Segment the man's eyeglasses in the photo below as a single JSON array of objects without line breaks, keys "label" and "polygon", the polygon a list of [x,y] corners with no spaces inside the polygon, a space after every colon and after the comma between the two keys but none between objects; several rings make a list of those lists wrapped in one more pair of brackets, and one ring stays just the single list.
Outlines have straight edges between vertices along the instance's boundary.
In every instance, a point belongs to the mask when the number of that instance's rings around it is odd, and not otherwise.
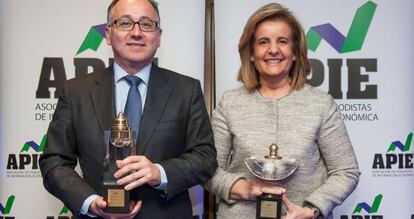
[{"label": "man's eyeglasses", "polygon": [[124,31],[130,31],[134,29],[136,23],[139,27],[141,31],[146,32],[152,32],[157,30],[158,26],[158,22],[152,20],[148,18],[145,18],[137,22],[136,22],[129,18],[122,18],[115,20],[108,25],[110,28],[114,24],[117,29]]}]

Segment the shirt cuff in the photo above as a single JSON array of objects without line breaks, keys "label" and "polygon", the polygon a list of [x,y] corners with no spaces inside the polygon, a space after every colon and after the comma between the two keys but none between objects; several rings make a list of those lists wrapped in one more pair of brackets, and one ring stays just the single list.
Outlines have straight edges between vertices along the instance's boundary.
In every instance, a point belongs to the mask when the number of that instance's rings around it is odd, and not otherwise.
[{"label": "shirt cuff", "polygon": [[167,186],[168,182],[167,176],[165,171],[163,167],[159,164],[154,164],[159,168],[161,180],[160,185],[159,185],[155,187],[152,187],[158,190],[165,190]]},{"label": "shirt cuff", "polygon": [[88,213],[90,205],[93,201],[100,197],[99,195],[94,194],[90,196],[84,201],[82,206],[80,210],[80,213],[84,215],[88,215],[90,217],[97,217],[96,215]]}]

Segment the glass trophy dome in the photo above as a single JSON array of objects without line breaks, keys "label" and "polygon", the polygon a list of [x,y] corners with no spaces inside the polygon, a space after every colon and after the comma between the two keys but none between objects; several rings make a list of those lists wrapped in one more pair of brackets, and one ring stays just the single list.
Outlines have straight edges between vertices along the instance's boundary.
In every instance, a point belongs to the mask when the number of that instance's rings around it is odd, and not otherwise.
[{"label": "glass trophy dome", "polygon": [[269,159],[252,156],[252,157],[245,159],[245,163],[251,173],[257,177],[264,180],[273,181],[283,180],[292,174],[296,169],[298,165],[296,160],[290,158],[286,158],[278,160]]}]

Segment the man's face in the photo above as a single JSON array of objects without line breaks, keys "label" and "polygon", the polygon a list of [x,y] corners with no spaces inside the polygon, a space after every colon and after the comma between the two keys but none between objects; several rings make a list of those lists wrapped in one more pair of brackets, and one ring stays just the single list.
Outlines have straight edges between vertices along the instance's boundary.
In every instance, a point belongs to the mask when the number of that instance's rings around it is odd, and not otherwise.
[{"label": "man's face", "polygon": [[[106,28],[106,40],[107,44],[112,46],[114,54],[115,62],[121,66],[125,70],[130,73],[134,73],[150,63],[160,45],[161,29],[158,29],[152,32],[142,32],[137,23],[131,31],[120,30],[114,25]],[[157,14],[151,4],[146,0],[120,0],[113,8],[110,14],[111,21],[112,21],[122,18],[129,18],[136,22],[140,21],[144,18],[148,18],[154,21],[159,21]]]}]

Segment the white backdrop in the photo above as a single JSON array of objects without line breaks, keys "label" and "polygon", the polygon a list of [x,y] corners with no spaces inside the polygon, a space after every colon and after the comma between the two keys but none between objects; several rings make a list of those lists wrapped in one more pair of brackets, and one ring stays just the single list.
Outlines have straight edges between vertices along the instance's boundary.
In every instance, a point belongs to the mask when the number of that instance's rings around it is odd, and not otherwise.
[{"label": "white backdrop", "polygon": [[[329,81],[341,81],[342,98],[336,100],[343,115],[356,152],[362,174],[357,188],[344,204],[334,210],[335,218],[373,218],[377,216],[393,219],[410,219],[414,213],[414,191],[413,150],[409,136],[414,131],[413,118],[414,99],[413,94],[413,62],[414,28],[412,24],[414,3],[409,0],[388,1],[384,0],[375,0],[376,9],[361,50],[340,54],[323,39],[315,52],[309,51],[309,57],[321,62],[324,70],[312,74],[324,75],[323,83],[319,87],[324,90],[339,89],[329,85]],[[66,78],[74,78],[75,63],[84,58],[96,58],[108,65],[108,57],[113,57],[110,49],[103,40],[97,51],[88,50],[76,55],[91,26],[106,23],[106,8],[110,1],[95,0],[83,1],[79,0],[65,1],[42,0],[36,1],[12,0],[0,0],[0,210],[0,217],[37,218],[68,216],[61,202],[47,193],[42,185],[37,163],[38,157],[41,153],[41,142],[46,131],[56,101],[53,88],[49,89],[50,98],[36,98],[42,67],[48,60],[54,60],[54,68],[45,72],[54,73],[47,79],[54,81],[54,75],[62,72],[57,61],[61,59]],[[162,44],[157,54],[159,65],[198,78],[203,84],[204,1],[182,0],[178,1],[158,0],[160,4],[161,24],[163,28]],[[216,65],[217,101],[225,90],[240,86],[235,80],[239,63],[237,44],[244,25],[249,15],[270,0],[215,0],[216,22]],[[310,0],[306,1],[280,0],[299,16],[306,32],[313,26],[329,23],[346,37],[357,9],[368,2],[363,0],[344,1],[338,0]],[[367,81],[359,84],[361,93],[370,86],[376,86],[376,97],[353,99],[347,97],[350,66],[346,66],[352,59],[370,59],[361,63],[374,63],[376,70],[361,68],[359,74],[368,76]],[[329,70],[328,59],[343,62],[339,70]],[[195,213],[202,212],[201,196],[197,196],[194,208]],[[407,148],[388,151],[393,142],[399,142]],[[361,211],[354,211],[358,206],[365,206]],[[374,197],[382,197],[375,204]]]},{"label": "white backdrop", "polygon": [[[374,14],[361,49],[349,52],[338,52],[323,39],[315,51],[309,51],[308,56],[321,65],[323,70],[313,71],[312,76],[324,76],[322,83],[317,84],[320,89],[327,91],[331,90],[342,91],[342,97],[337,97],[336,101],[345,121],[362,172],[358,187],[342,205],[334,210],[334,219],[359,218],[373,218],[406,219],[414,218],[414,190],[413,147],[408,147],[411,143],[410,134],[414,129],[413,117],[414,99],[413,77],[414,39],[413,12],[414,2],[409,0],[388,1],[382,0],[367,1],[363,0],[344,1],[340,0],[310,0],[306,1],[280,0],[279,2],[291,9],[299,19],[307,33],[311,27],[329,23],[346,37],[358,8],[365,4],[376,5]],[[261,6],[272,1],[268,0],[215,0],[216,42],[216,69],[217,103],[221,98],[223,92],[242,85],[235,80],[240,63],[237,48],[238,41],[248,17]],[[407,148],[388,151],[393,142],[399,142]],[[328,67],[328,62],[342,62],[339,68]],[[361,95],[357,100],[352,91]],[[337,85],[329,85],[329,81],[337,82]],[[368,18],[364,14],[363,21]],[[363,67],[357,67],[357,62]]]},{"label": "white backdrop", "polygon": [[[36,91],[43,86],[47,86],[47,82],[39,85],[42,67],[47,76],[45,81],[57,81],[59,76],[69,79],[75,77],[76,69],[74,64],[87,58],[93,58],[95,62],[108,65],[108,58],[113,57],[110,49],[103,40],[96,51],[89,50],[76,54],[91,27],[97,25],[106,23],[106,10],[111,0],[91,0],[87,1],[79,0],[66,1],[44,0],[35,1],[17,0],[0,0],[0,140],[0,217],[32,218],[61,217],[70,216],[63,207],[62,203],[48,193],[43,187],[37,163],[42,150],[41,140],[45,134],[57,101],[54,97],[54,88],[48,89],[47,98],[40,98],[36,95]],[[161,46],[156,55],[160,66],[200,79],[203,85],[204,57],[204,1],[182,0],[178,1],[158,0],[161,17],[161,25],[163,29]],[[192,191],[194,214],[202,214],[202,191],[199,187]],[[33,147],[25,147],[26,143]],[[94,68],[88,67],[89,72]]]}]

